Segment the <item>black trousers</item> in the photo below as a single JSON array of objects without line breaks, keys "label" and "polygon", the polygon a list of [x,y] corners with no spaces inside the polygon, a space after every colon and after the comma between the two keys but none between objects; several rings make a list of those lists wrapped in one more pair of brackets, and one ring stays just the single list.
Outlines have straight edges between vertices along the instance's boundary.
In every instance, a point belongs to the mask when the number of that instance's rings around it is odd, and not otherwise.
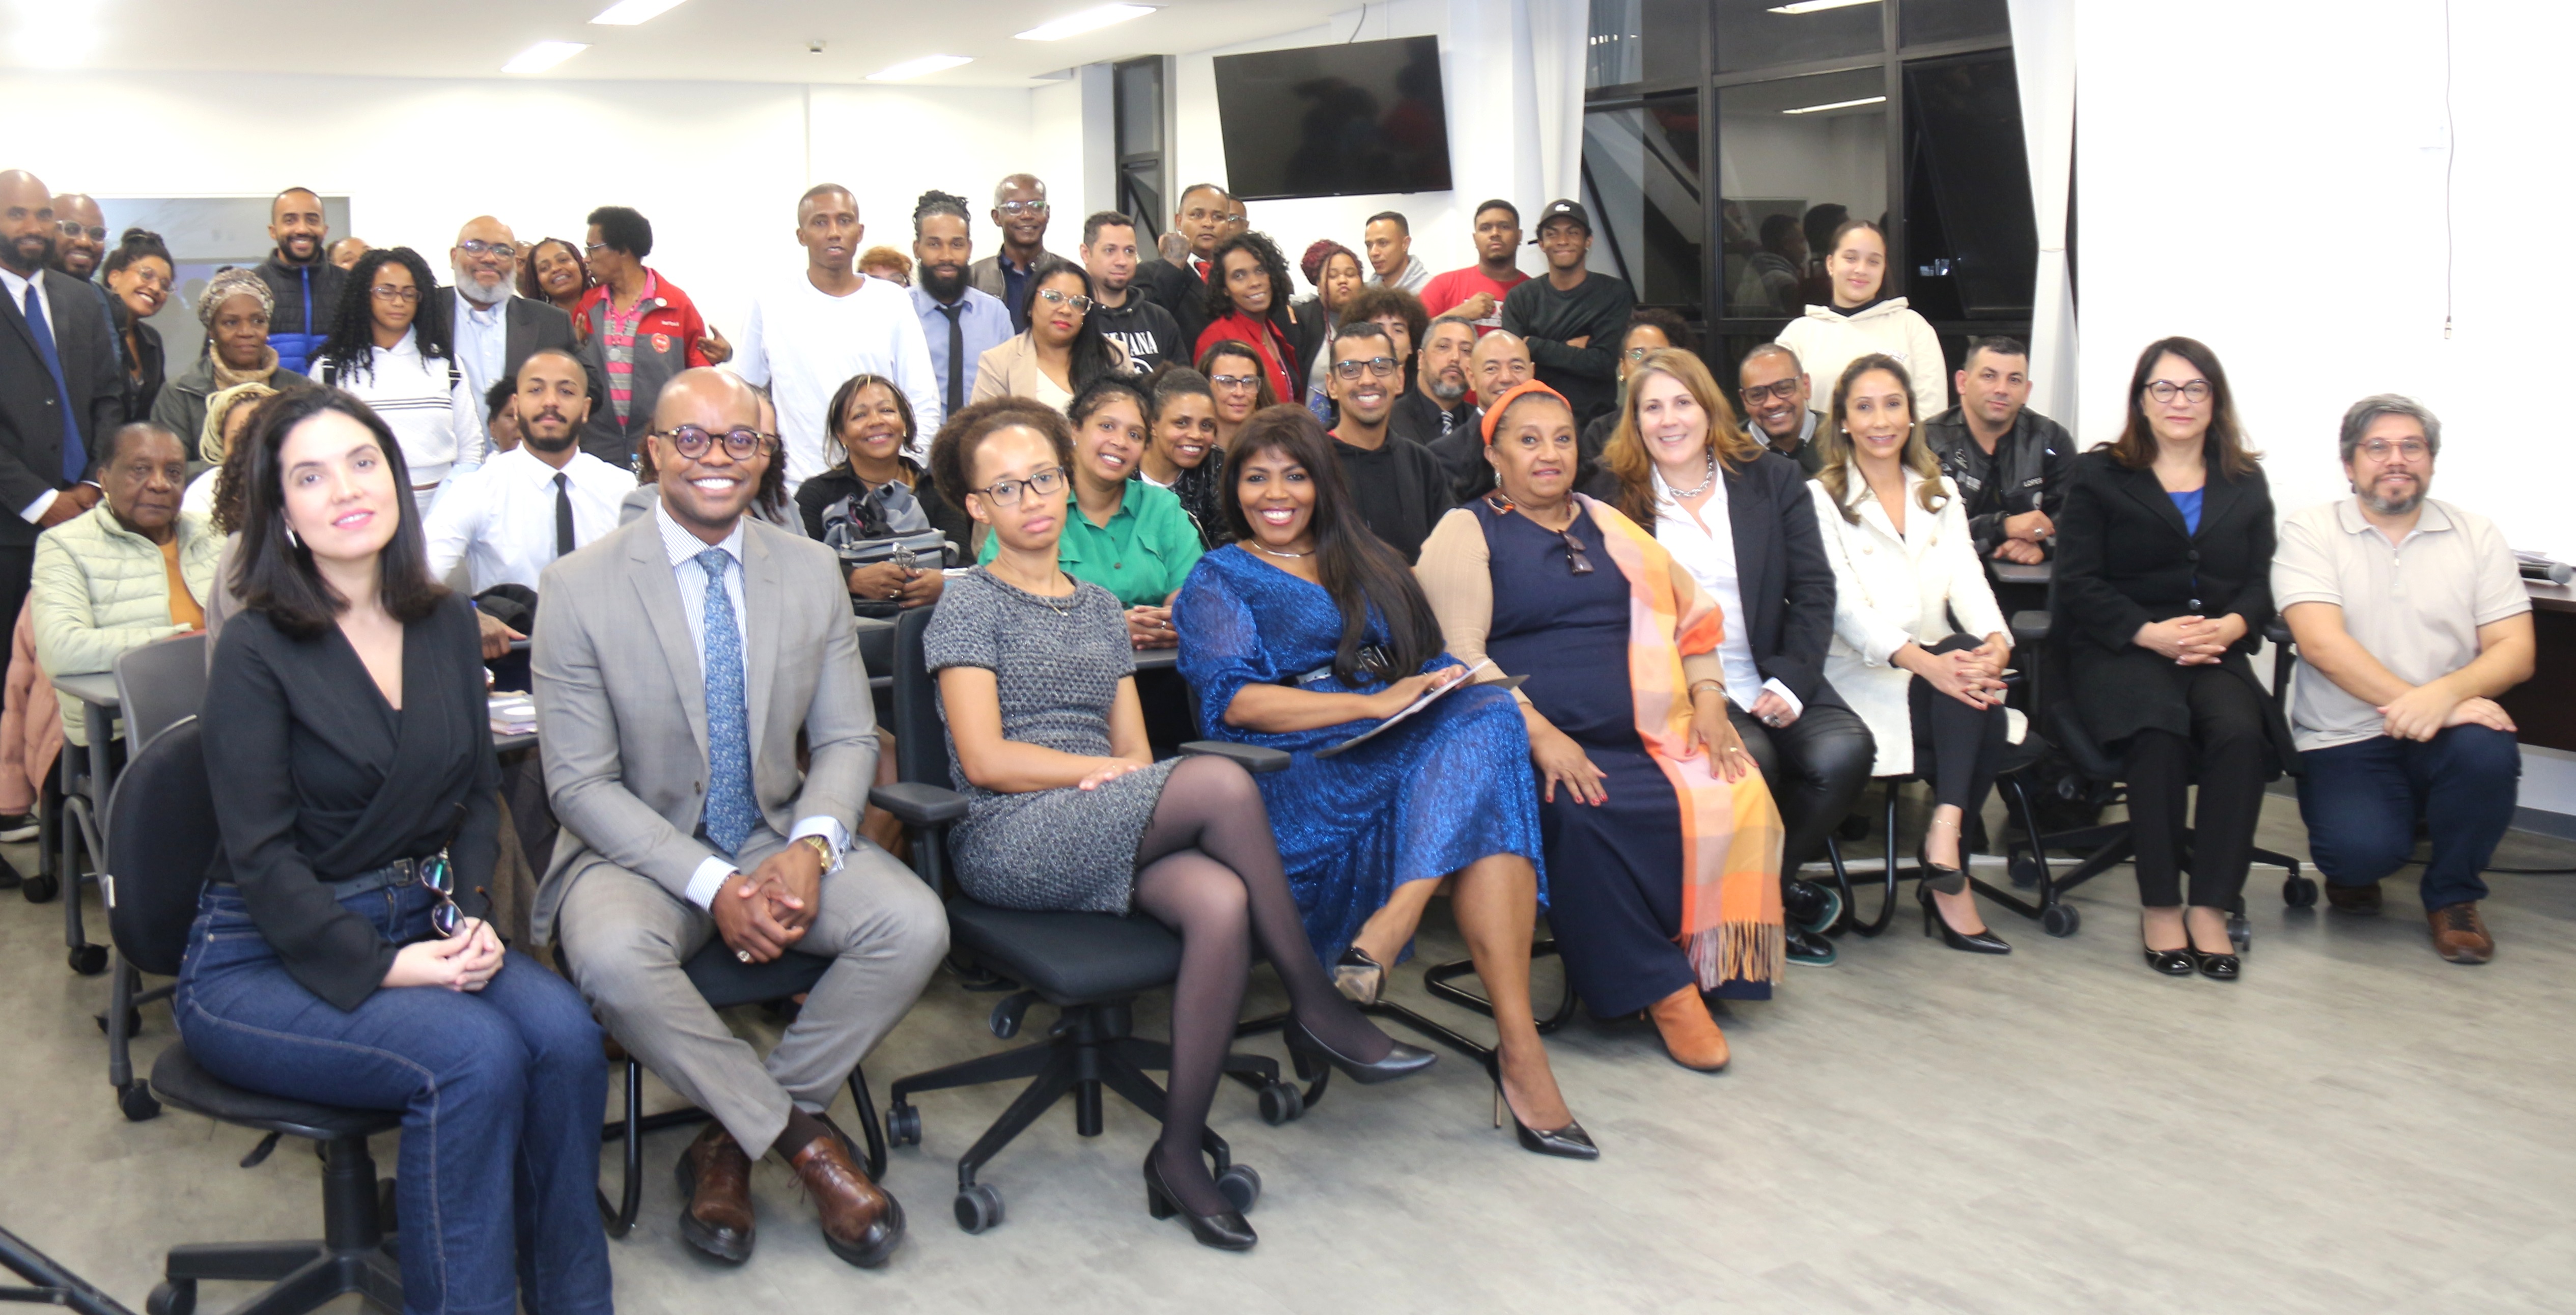
[{"label": "black trousers", "polygon": [[[2000,703],[1983,710],[1972,708],[1915,676],[1909,680],[1908,697],[1916,771],[1931,784],[1934,804],[1957,806],[1970,816],[1978,815],[1996,778],[2007,747],[2008,724],[2006,708]],[[1936,655],[1975,648],[1980,642],[1956,633],[1930,650]]]},{"label": "black trousers", "polygon": [[1793,877],[1801,864],[1822,857],[1827,834],[1839,825],[1869,781],[1875,757],[1875,739],[1858,715],[1845,708],[1809,705],[1788,727],[1769,727],[1729,701],[1729,720],[1760,768],[1782,814],[1785,832],[1782,872]]},{"label": "black trousers", "polygon": [[0,545],[0,610],[0,624],[14,626],[31,590],[34,545]]},{"label": "black trousers", "polygon": [[[2143,907],[2170,908],[2184,903],[2181,875],[2187,825],[2190,832],[2189,905],[2220,908],[2231,907],[2244,886],[2272,748],[2267,741],[2260,695],[2243,680],[2217,666],[2177,668],[2191,714],[2193,732],[2187,737],[2149,729],[2134,735],[2126,748],[2124,771],[2136,851],[2135,866]],[[2186,802],[2196,757],[2199,789],[2195,826],[2186,822]]]}]

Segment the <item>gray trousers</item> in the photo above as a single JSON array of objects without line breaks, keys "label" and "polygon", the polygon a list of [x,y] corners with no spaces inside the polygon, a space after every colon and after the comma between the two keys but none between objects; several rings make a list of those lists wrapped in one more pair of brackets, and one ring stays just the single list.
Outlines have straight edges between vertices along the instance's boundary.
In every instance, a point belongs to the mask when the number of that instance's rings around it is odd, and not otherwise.
[{"label": "gray trousers", "polygon": [[[582,871],[564,895],[554,935],[567,953],[576,985],[628,1051],[693,1104],[712,1113],[755,1160],[770,1147],[785,1128],[791,1105],[815,1114],[827,1109],[852,1070],[909,1009],[948,949],[947,927],[942,904],[921,880],[874,845],[854,841],[840,869],[822,878],[820,910],[793,951],[835,959],[766,1059],[733,1032],[690,983],[681,966],[717,934],[712,916],[648,878],[604,862]],[[764,828],[744,848],[746,871],[779,847]]]}]

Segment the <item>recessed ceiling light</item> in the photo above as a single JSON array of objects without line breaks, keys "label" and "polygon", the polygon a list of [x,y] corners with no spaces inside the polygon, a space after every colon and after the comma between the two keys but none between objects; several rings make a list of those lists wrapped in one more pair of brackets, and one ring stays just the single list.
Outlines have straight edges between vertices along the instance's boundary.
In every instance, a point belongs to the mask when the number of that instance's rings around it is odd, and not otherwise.
[{"label": "recessed ceiling light", "polygon": [[587,44],[550,40],[537,42],[513,58],[502,67],[502,72],[519,74],[538,73],[553,67],[588,48]]},{"label": "recessed ceiling light", "polygon": [[1888,99],[1884,94],[1868,97],[1782,110],[1781,114],[1798,115],[1884,103]]},{"label": "recessed ceiling light", "polygon": [[1768,12],[1787,15],[1796,15],[1877,2],[1879,0],[1796,0],[1797,2],[1771,7]]},{"label": "recessed ceiling light", "polygon": [[625,26],[640,25],[676,7],[685,0],[620,0],[590,20],[591,24]]},{"label": "recessed ceiling light", "polygon": [[1155,6],[1127,3],[1113,3],[1078,12],[1017,34],[1017,39],[1036,41],[1052,41],[1072,37],[1143,16],[1155,11]]},{"label": "recessed ceiling light", "polygon": [[866,80],[877,81],[896,81],[914,78],[960,66],[973,61],[972,57],[945,55],[931,55],[890,66],[869,75]]}]

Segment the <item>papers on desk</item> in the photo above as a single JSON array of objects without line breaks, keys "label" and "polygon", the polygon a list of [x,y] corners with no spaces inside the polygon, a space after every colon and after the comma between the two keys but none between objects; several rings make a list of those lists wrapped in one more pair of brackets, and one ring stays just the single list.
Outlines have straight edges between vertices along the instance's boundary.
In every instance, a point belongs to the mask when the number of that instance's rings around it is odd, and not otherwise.
[{"label": "papers on desk", "polygon": [[[1492,664],[1486,659],[1472,668],[1450,668],[1457,673],[1451,680],[1437,684],[1410,704],[1365,733],[1317,751],[1315,755],[1318,759],[1333,757],[1365,743],[1410,718],[1423,709],[1455,690],[1469,685],[1474,671]],[[1526,676],[1515,676],[1489,683],[1494,687],[1508,691],[1516,689],[1526,680]]]},{"label": "papers on desk", "polygon": [[490,729],[497,736],[512,736],[533,734],[536,729],[536,717],[531,694],[515,693],[493,694],[488,701]]}]

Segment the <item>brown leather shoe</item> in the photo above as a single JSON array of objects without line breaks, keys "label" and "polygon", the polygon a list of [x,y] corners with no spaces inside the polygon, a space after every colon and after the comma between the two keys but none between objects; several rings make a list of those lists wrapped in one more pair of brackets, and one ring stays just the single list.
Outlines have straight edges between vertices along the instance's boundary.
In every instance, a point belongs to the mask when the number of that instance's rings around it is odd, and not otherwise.
[{"label": "brown leather shoe", "polygon": [[680,1220],[680,1233],[690,1245],[717,1259],[739,1264],[751,1257],[755,1237],[754,1218],[749,1195],[750,1159],[720,1123],[711,1122],[680,1158],[677,1165],[678,1186],[687,1202]]},{"label": "brown leather shoe", "polygon": [[842,1138],[837,1133],[814,1139],[789,1160],[820,1212],[822,1236],[830,1250],[844,1261],[863,1268],[883,1265],[900,1243],[905,1229],[902,1208],[854,1163]]},{"label": "brown leather shoe", "polygon": [[2330,882],[2324,883],[2324,893],[2329,906],[2341,912],[2365,916],[2376,916],[2382,912],[2383,903],[2381,882],[2375,881],[2356,885],[2341,885]]},{"label": "brown leather shoe", "polygon": [[1686,986],[1650,1007],[1648,1011],[1661,1035],[1669,1056],[1678,1064],[1697,1071],[1714,1073],[1723,1069],[1729,1061],[1728,1045],[1695,986]]},{"label": "brown leather shoe", "polygon": [[2484,925],[2475,901],[2465,901],[2430,911],[2428,915],[2434,948],[2444,960],[2458,964],[2475,965],[2490,962],[2494,952],[2494,942]]}]

